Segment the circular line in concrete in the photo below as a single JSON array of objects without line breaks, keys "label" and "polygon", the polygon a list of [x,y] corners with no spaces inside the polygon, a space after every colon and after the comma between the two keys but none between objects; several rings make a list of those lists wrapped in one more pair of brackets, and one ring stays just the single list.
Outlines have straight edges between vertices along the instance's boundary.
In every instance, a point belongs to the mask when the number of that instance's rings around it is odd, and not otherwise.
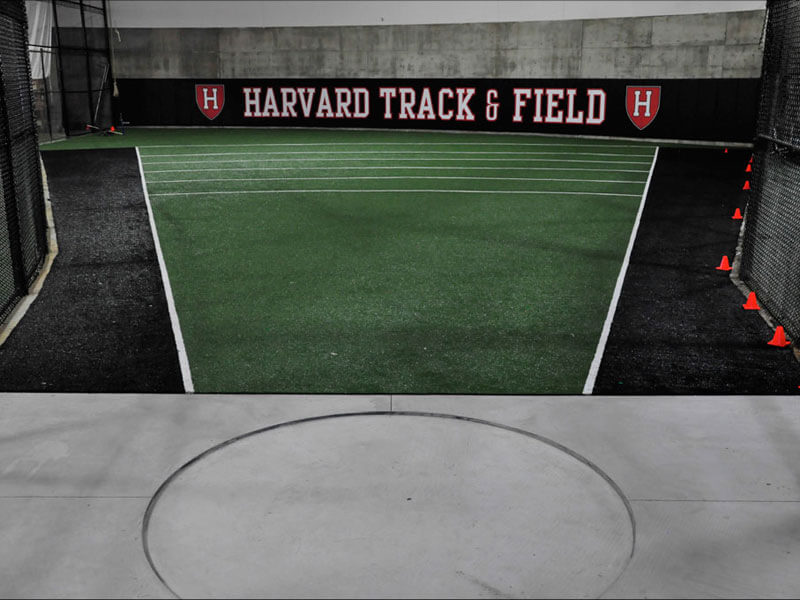
[{"label": "circular line in concrete", "polygon": [[635,543],[635,524],[630,504],[614,481],[592,462],[562,445],[534,433],[478,419],[424,412],[373,412],[328,415],[278,424],[238,436],[213,447],[186,463],[162,484],[148,504],[143,524],[144,553],[158,577],[176,596],[205,597],[598,597],[617,580],[632,556]]}]

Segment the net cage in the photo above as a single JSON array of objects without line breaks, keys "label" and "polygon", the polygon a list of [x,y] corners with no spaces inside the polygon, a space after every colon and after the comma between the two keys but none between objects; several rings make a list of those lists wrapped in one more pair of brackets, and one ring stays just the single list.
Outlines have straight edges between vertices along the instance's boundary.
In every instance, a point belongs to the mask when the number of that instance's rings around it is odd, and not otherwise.
[{"label": "net cage", "polygon": [[800,340],[800,0],[768,0],[764,38],[764,52],[752,176],[742,241],[740,278],[748,287],[756,292],[760,303],[786,331],[792,340]]},{"label": "net cage", "polygon": [[47,250],[45,212],[37,134],[33,113],[31,74],[27,45],[28,35],[25,6],[23,0],[5,0],[0,3],[0,323],[4,322],[21,296],[25,295],[40,270]]}]

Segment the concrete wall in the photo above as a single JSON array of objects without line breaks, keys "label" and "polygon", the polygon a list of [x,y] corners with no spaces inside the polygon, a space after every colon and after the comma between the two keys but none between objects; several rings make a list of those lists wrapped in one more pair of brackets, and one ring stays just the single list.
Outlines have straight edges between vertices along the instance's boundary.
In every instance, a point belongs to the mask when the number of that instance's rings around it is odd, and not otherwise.
[{"label": "concrete wall", "polygon": [[264,1],[242,0],[165,0],[109,0],[111,22],[113,27],[134,28],[263,27],[389,25],[511,22],[609,18],[758,10],[765,9],[766,0],[602,0],[482,0],[428,0],[423,1],[393,0],[272,0]]},{"label": "concrete wall", "polygon": [[326,27],[238,28],[119,28],[120,41],[115,40],[116,78],[427,78],[759,78],[762,56],[759,46],[764,10],[753,11],[664,16],[535,22]]}]

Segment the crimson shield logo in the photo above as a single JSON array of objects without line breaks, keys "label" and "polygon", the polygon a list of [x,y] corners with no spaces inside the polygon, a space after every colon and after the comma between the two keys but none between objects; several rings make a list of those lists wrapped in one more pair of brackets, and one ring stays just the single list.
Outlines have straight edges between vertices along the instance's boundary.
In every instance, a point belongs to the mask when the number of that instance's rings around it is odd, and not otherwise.
[{"label": "crimson shield logo", "polygon": [[201,112],[210,120],[215,119],[221,112],[224,106],[225,96],[224,85],[220,84],[197,84],[195,87],[197,105]]},{"label": "crimson shield logo", "polygon": [[627,113],[632,123],[640,130],[648,126],[654,119],[658,111],[660,104],[660,86],[626,86],[626,107]]}]

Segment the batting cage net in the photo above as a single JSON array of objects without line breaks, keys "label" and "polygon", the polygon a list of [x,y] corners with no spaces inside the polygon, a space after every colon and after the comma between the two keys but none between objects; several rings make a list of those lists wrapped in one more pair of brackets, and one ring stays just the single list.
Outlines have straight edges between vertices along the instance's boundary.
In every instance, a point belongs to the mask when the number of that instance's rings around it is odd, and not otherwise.
[{"label": "batting cage net", "polygon": [[25,295],[39,271],[46,253],[46,230],[44,201],[36,129],[33,116],[31,76],[27,45],[28,36],[24,0],[5,0],[0,3],[0,324],[5,320],[20,297]]},{"label": "batting cage net", "polygon": [[759,301],[785,329],[791,339],[800,340],[800,0],[768,0],[765,33],[760,102],[752,176],[743,235],[740,277],[748,287],[756,292]]}]

